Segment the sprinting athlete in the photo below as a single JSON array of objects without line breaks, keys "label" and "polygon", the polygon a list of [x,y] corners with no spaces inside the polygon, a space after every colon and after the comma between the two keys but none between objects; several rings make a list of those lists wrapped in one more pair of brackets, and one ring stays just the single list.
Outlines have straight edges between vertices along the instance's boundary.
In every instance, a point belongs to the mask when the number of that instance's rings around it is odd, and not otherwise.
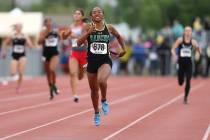
[{"label": "sprinting athlete", "polygon": [[54,30],[52,26],[52,22],[51,18],[46,18],[44,21],[44,27],[41,33],[40,32],[39,42],[43,47],[43,57],[45,69],[47,77],[47,79],[50,91],[50,99],[51,101],[54,97],[54,93],[57,94],[59,94],[59,90],[57,89],[56,82],[56,72],[55,72],[57,64],[58,64],[59,60],[58,54],[59,56],[58,47],[60,39],[60,36],[57,30]]},{"label": "sprinting athlete", "polygon": [[72,48],[70,58],[69,56],[69,61],[70,79],[70,83],[74,102],[79,102],[79,97],[77,93],[77,81],[82,79],[84,77],[84,73],[85,71],[84,67],[87,63],[87,49],[84,45],[79,47],[78,48],[76,42],[78,37],[81,35],[83,27],[87,24],[84,22],[83,21],[84,17],[84,13],[83,10],[79,9],[78,9],[74,11],[73,17],[74,21],[70,26],[69,31],[63,33],[63,39],[66,39],[68,36],[70,39]]},{"label": "sprinting athlete", "polygon": [[123,56],[125,53],[124,42],[121,36],[120,35],[113,26],[109,24],[105,24],[104,19],[104,14],[103,10],[99,7],[95,7],[91,10],[90,14],[92,21],[92,23],[86,25],[82,34],[78,40],[77,41],[78,46],[82,45],[87,39],[88,45],[88,51],[87,55],[88,55],[87,73],[89,84],[89,85],[91,92],[91,97],[95,113],[94,116],[94,122],[96,126],[99,126],[101,122],[99,110],[99,88],[101,92],[101,96],[102,108],[104,114],[107,115],[109,111],[109,107],[108,102],[106,97],[107,91],[107,81],[111,73],[112,62],[110,58],[109,45],[110,37],[110,33],[114,35],[117,39],[121,47],[120,53],[115,55],[119,57]]},{"label": "sprinting athlete", "polygon": [[[178,82],[180,86],[183,85],[183,84],[186,78],[185,92],[184,99],[184,104],[187,104],[189,92],[190,92],[191,81],[192,73],[192,51],[194,47],[200,54],[201,52],[201,51],[196,40],[192,39],[192,28],[188,26],[186,27],[185,27],[183,36],[177,39],[175,43],[173,45],[171,51],[174,57],[178,57],[177,63],[178,69]],[[177,54],[176,53],[176,49],[178,49]]]},{"label": "sprinting athlete", "polygon": [[12,37],[8,37],[3,43],[3,48],[4,48],[2,52],[4,57],[6,57],[6,47],[10,45],[12,46],[12,50],[11,71],[11,75],[16,79],[15,77],[17,76],[18,78],[16,89],[17,94],[18,93],[21,86],[24,71],[27,59],[26,58],[26,46],[32,48],[32,44],[30,39],[22,32],[22,24],[20,23],[16,23],[18,24],[14,24],[13,27],[14,33]]}]

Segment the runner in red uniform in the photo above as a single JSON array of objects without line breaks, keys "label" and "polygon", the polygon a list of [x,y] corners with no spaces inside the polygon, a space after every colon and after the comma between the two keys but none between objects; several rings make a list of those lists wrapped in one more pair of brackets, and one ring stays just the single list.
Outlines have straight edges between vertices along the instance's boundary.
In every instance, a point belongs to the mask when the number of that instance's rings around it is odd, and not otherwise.
[{"label": "runner in red uniform", "polygon": [[81,35],[82,31],[82,29],[85,25],[85,22],[83,22],[84,17],[84,13],[83,10],[79,9],[78,9],[74,11],[73,17],[74,21],[70,26],[69,31],[63,33],[63,39],[65,39],[69,37],[70,43],[72,47],[72,51],[69,60],[70,79],[70,83],[74,101],[77,102],[79,101],[79,97],[77,93],[77,84],[78,80],[81,80],[84,76],[84,71],[85,71],[84,67],[85,67],[87,63],[86,59],[87,55],[86,47],[84,45],[78,47],[76,41],[77,43],[77,38]]}]

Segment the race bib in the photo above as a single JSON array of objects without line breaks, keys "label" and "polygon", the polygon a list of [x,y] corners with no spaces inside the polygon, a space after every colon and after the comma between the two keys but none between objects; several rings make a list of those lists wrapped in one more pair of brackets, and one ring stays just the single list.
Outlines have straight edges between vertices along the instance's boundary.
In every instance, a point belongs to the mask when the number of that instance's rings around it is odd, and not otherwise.
[{"label": "race bib", "polygon": [[54,47],[58,45],[58,38],[47,38],[49,39],[45,39],[45,45],[48,47]]},{"label": "race bib", "polygon": [[24,51],[24,46],[22,45],[15,45],[14,48],[14,52],[17,53],[23,53]]},{"label": "race bib", "polygon": [[90,46],[90,51],[94,54],[106,54],[107,52],[107,45],[108,44],[104,43],[94,42],[96,43],[92,43]]},{"label": "race bib", "polygon": [[191,49],[187,48],[182,48],[180,51],[180,56],[183,57],[191,57]]},{"label": "race bib", "polygon": [[72,39],[72,47],[77,47],[77,39]]}]

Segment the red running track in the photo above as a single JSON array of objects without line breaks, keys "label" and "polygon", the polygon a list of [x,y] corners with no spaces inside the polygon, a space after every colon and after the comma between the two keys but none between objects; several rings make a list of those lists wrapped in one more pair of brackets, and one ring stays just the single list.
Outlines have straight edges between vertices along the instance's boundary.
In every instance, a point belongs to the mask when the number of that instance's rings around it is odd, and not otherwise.
[{"label": "red running track", "polygon": [[110,113],[106,116],[102,116],[102,124],[98,127],[94,126],[92,120],[94,114],[92,107],[87,80],[85,79],[79,82],[78,93],[81,99],[79,103],[73,103],[70,91],[68,76],[58,77],[58,85],[61,91],[60,95],[56,96],[53,101],[49,101],[48,88],[46,82],[45,77],[37,77],[25,80],[20,93],[18,94],[14,92],[14,83],[4,86],[0,86],[0,140],[4,140],[8,139],[15,140],[98,140],[120,140],[122,139],[137,140],[210,140],[210,94],[209,89],[210,83],[210,79],[193,79],[191,89],[189,100],[189,104],[185,105],[182,103],[184,87],[179,87],[175,77],[110,77],[108,84],[108,100],[110,104]]}]

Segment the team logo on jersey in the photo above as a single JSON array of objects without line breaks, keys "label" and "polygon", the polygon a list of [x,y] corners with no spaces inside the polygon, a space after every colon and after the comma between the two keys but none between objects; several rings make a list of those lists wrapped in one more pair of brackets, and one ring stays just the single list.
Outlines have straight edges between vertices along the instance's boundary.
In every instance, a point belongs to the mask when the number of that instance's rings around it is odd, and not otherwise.
[{"label": "team logo on jersey", "polygon": [[90,41],[93,42],[109,42],[110,36],[108,35],[101,35],[97,34],[99,35],[90,35]]}]

